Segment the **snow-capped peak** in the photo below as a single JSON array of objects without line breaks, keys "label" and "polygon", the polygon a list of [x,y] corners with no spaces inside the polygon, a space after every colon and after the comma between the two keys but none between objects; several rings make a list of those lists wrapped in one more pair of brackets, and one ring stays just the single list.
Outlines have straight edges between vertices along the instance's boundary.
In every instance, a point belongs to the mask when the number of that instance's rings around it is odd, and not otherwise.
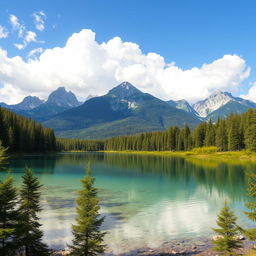
[{"label": "snow-capped peak", "polygon": [[226,92],[217,91],[213,93],[207,98],[205,100],[199,101],[193,105],[193,107],[201,117],[205,117],[212,112],[218,109],[230,101],[235,100],[231,94],[227,92]]}]

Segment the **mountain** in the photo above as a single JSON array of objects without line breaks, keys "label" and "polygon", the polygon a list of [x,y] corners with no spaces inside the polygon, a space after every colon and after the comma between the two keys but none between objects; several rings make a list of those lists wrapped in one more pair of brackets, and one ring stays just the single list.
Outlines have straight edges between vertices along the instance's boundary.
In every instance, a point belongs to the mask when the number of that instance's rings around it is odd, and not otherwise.
[{"label": "mountain", "polygon": [[52,92],[48,97],[47,101],[35,108],[29,111],[24,112],[22,113],[23,115],[31,118],[37,121],[44,121],[49,119],[55,115],[71,108],[77,107],[78,106],[82,104],[82,103],[78,101],[74,93],[73,94],[70,90],[68,93],[64,87],[59,87],[59,88]]},{"label": "mountain", "polygon": [[50,104],[58,106],[64,108],[71,108],[79,106],[81,104],[77,99],[74,93],[73,94],[70,90],[68,93],[64,87],[59,87],[58,89],[54,91],[50,94],[46,103],[46,104]]},{"label": "mountain", "polygon": [[16,112],[22,111],[26,111],[31,110],[35,108],[44,103],[44,101],[39,99],[38,97],[34,96],[28,96],[21,100],[23,101],[17,104],[11,105],[9,105],[4,103],[0,103],[0,106],[7,108]]},{"label": "mountain", "polygon": [[193,107],[198,114],[208,120],[211,119],[214,121],[216,121],[218,117],[224,118],[225,117],[233,113],[237,113],[239,114],[245,112],[247,109],[252,108],[256,108],[256,103],[238,97],[234,97],[231,93],[225,92],[217,91],[204,100],[198,102],[193,105]]},{"label": "mountain", "polygon": [[218,109],[233,99],[232,95],[230,93],[218,91],[214,93],[210,95],[211,96],[205,99],[206,100],[199,101],[193,105],[194,110],[202,117],[205,117],[214,111]]},{"label": "mountain", "polygon": [[247,106],[239,103],[235,101],[230,101],[223,106],[209,114],[207,117],[208,121],[210,119],[214,122],[216,122],[219,117],[221,118],[225,118],[231,114],[233,113],[236,114],[240,114],[247,111],[250,107]]},{"label": "mountain", "polygon": [[143,93],[131,84],[127,82],[124,82],[112,89],[105,95],[99,97],[95,97],[88,100],[82,105],[68,110],[58,114],[48,121],[44,122],[44,125],[55,129],[59,135],[67,137],[100,138],[122,135],[132,134],[147,131],[162,130],[167,128],[172,125],[184,126],[185,124],[189,124],[192,128],[200,122],[198,118],[182,110],[178,109],[159,99],[147,93]]},{"label": "mountain", "polygon": [[175,101],[171,100],[167,101],[168,104],[178,109],[180,109],[192,114],[196,116],[200,116],[198,114],[194,109],[186,100],[182,99],[182,100]]}]

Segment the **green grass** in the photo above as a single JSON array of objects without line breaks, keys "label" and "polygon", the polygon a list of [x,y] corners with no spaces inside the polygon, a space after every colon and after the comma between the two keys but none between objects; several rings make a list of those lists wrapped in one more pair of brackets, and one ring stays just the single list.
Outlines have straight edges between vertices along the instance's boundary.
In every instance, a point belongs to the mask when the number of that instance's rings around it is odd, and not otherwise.
[{"label": "green grass", "polygon": [[234,163],[244,161],[256,161],[256,154],[255,152],[243,151],[229,151],[225,152],[207,151],[201,150],[201,152],[197,152],[200,150],[196,150],[196,152],[192,150],[193,151],[103,151],[106,153],[114,153],[135,154],[142,154],[155,155],[171,157],[183,157],[189,159],[196,159],[217,161],[230,162]]}]

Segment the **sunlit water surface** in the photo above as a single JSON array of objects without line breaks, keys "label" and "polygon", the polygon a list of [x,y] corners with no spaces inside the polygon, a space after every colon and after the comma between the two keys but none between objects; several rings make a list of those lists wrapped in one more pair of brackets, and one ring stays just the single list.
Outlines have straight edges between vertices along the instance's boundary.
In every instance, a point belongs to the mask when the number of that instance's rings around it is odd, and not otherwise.
[{"label": "sunlit water surface", "polygon": [[180,239],[210,236],[216,220],[216,215],[226,199],[238,217],[238,223],[246,227],[253,225],[247,219],[243,212],[245,210],[244,203],[248,199],[246,195],[246,174],[251,171],[256,171],[256,164],[228,164],[198,160],[189,161],[181,158],[176,158],[142,155],[111,154],[97,153],[68,153],[66,154],[29,156],[12,158],[8,160],[9,173],[1,172],[0,176],[1,180],[10,174],[14,176],[15,182],[19,187],[25,164],[32,168],[44,187],[42,191],[42,204],[43,210],[40,215],[45,235],[45,240],[51,248],[62,249],[72,240],[71,226],[75,217],[75,199],[78,191],[81,187],[80,180],[85,174],[85,166],[90,160],[92,174],[96,179],[95,186],[100,190],[98,194],[101,200],[101,214],[106,216],[102,229],[107,231],[105,241],[109,249],[115,253],[123,252],[146,246],[155,247],[173,239]]}]

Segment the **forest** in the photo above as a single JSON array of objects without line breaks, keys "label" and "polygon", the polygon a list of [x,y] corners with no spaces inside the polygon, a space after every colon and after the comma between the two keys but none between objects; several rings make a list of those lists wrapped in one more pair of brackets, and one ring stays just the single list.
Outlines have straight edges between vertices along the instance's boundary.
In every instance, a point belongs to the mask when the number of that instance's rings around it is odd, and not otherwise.
[{"label": "forest", "polygon": [[237,151],[245,149],[252,151],[256,151],[256,110],[250,109],[248,111],[242,114],[233,114],[224,119],[218,119],[214,125],[211,120],[201,123],[192,131],[187,124],[182,128],[174,126],[165,131],[159,132],[151,132],[143,133],[138,135],[118,137],[106,139],[104,145],[104,150],[121,150],[144,151],[187,151],[195,148],[216,146],[221,151]]},{"label": "forest", "polygon": [[40,152],[45,152],[56,151],[56,142],[55,135],[53,130],[48,128],[44,128],[41,124],[29,119],[16,114],[4,108],[0,108],[0,140],[3,146],[7,148],[9,152],[16,152],[14,153],[25,152],[31,153]]},{"label": "forest", "polygon": [[236,151],[243,150],[256,151],[256,110],[250,109],[246,112],[242,114],[233,114],[224,119],[219,118],[215,124],[211,120],[201,123],[192,131],[187,124],[182,128],[177,126],[173,126],[164,131],[147,132],[139,134],[126,136],[115,137],[102,140],[90,139],[92,140],[78,139],[56,138],[53,130],[48,128],[44,128],[41,124],[29,119],[18,115],[4,108],[0,108],[0,139],[4,147],[8,147],[10,152],[33,152],[68,151],[121,151],[125,150],[134,151],[188,151],[194,148],[207,147],[215,146],[220,151]]}]

